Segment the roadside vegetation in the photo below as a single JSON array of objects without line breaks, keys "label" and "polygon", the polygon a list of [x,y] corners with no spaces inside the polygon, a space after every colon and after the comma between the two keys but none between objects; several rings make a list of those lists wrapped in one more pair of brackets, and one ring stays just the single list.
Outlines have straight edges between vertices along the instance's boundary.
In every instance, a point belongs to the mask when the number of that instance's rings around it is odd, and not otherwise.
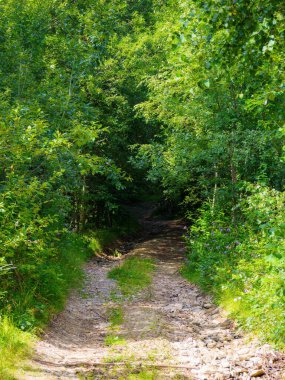
[{"label": "roadside vegetation", "polygon": [[285,242],[284,204],[285,200],[284,193],[271,190],[264,186],[258,185],[247,185],[247,198],[240,201],[238,214],[239,220],[234,223],[231,218],[221,211],[214,220],[210,208],[203,209],[200,216],[191,228],[190,236],[186,239],[189,251],[188,264],[182,272],[185,276],[199,285],[206,291],[212,293],[216,302],[220,304],[249,332],[260,335],[263,340],[274,342],[280,348],[284,348],[285,336],[284,309],[284,301],[285,289],[284,284],[285,262],[284,256]]},{"label": "roadside vegetation", "polygon": [[16,328],[12,322],[6,317],[2,317],[0,324],[0,379],[11,380],[15,379],[14,374],[16,369],[18,369],[21,365],[22,361],[26,359],[31,353],[32,339],[31,335]]}]

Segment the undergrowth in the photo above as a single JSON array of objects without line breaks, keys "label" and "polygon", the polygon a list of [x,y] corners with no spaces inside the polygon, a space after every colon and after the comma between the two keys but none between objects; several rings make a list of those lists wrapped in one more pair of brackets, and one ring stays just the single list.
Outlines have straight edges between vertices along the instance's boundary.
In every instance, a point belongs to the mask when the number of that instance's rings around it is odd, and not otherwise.
[{"label": "undergrowth", "polygon": [[79,286],[83,278],[82,265],[90,255],[90,251],[86,244],[81,236],[73,233],[67,233],[56,243],[53,249],[54,253],[50,258],[39,265],[29,269],[31,275],[23,278],[16,293],[13,288],[8,289],[1,301],[3,314],[11,315],[16,326],[24,331],[42,328],[48,321],[51,316],[63,308],[70,289]]},{"label": "undergrowth", "polygon": [[16,378],[13,375],[16,369],[18,369],[20,364],[31,352],[32,337],[31,334],[22,331],[14,326],[12,322],[6,316],[1,318],[0,323],[0,376],[1,380],[11,380]]},{"label": "undergrowth", "polygon": [[[49,259],[34,265],[25,264],[20,267],[21,273],[18,269],[17,275],[18,283],[13,286],[7,287],[1,295],[0,346],[0,380],[7,380],[14,379],[13,373],[29,355],[32,349],[32,343],[37,333],[42,330],[51,317],[51,316],[63,309],[67,297],[71,288],[79,287],[83,278],[82,265],[90,254],[90,250],[87,246],[82,236],[72,233],[65,233],[61,238],[56,240],[52,249],[53,254]],[[25,270],[29,270],[30,276],[25,276]]]},{"label": "undergrowth", "polygon": [[[146,370],[142,370],[138,373],[131,374],[127,375],[127,380],[156,380],[158,375],[158,371],[154,369],[155,370],[150,370],[144,369]],[[123,377],[121,377],[120,380],[123,380]]]},{"label": "undergrowth", "polygon": [[245,189],[247,197],[240,201],[236,215],[238,219],[233,223],[232,216],[226,215],[224,211],[215,210],[214,214],[210,207],[203,210],[200,217],[192,227],[186,239],[188,247],[188,264],[182,269],[182,274],[190,280],[200,285],[204,291],[211,292],[217,303],[222,305],[241,325],[245,329],[280,348],[284,348],[285,336],[285,219],[284,210],[285,194],[262,186],[247,185]]},{"label": "undergrowth", "polygon": [[86,232],[82,234],[67,232],[55,238],[51,246],[51,253],[46,260],[40,260],[31,264],[27,262],[9,273],[5,277],[13,276],[17,279],[16,283],[10,282],[8,287],[4,288],[5,291],[0,294],[0,304],[3,315],[11,315],[15,325],[24,331],[28,330],[41,329],[48,321],[51,315],[60,311],[64,306],[67,297],[71,288],[79,287],[83,279],[82,265],[87,259],[100,250],[104,250],[107,245],[113,242],[120,237],[123,237],[134,232],[138,227],[134,220],[129,220],[120,227],[115,227],[108,229],[102,229],[92,232]]},{"label": "undergrowth", "polygon": [[87,231],[85,234],[85,238],[89,244],[90,248],[95,255],[101,252],[112,243],[119,239],[129,237],[137,233],[140,227],[138,221],[130,216],[131,215],[126,215],[125,220],[120,223],[109,228],[104,228]]}]

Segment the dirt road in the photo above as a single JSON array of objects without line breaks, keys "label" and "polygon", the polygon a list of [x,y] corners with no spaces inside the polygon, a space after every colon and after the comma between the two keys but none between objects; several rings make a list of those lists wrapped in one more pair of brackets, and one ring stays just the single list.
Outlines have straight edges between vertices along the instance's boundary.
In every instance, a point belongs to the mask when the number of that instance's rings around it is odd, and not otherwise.
[{"label": "dirt road", "polygon": [[155,258],[156,268],[151,286],[135,296],[120,302],[123,312],[123,322],[116,332],[119,344],[107,345],[106,338],[110,331],[110,324],[108,320],[108,311],[116,302],[114,295],[120,296],[116,282],[107,278],[108,271],[120,263],[111,261],[97,263],[95,259],[85,266],[86,279],[84,289],[73,293],[70,298],[64,311],[53,320],[42,339],[37,345],[32,365],[35,370],[22,373],[20,379],[172,379],[210,380],[215,379],[248,379],[258,377],[265,379],[282,379],[282,366],[284,369],[284,358],[267,345],[261,345],[256,341],[250,341],[234,328],[233,323],[194,285],[182,278],[179,271],[184,261],[184,246],[181,238],[183,225],[178,221],[151,221],[144,219],[145,231],[141,240],[135,244],[127,255]]}]

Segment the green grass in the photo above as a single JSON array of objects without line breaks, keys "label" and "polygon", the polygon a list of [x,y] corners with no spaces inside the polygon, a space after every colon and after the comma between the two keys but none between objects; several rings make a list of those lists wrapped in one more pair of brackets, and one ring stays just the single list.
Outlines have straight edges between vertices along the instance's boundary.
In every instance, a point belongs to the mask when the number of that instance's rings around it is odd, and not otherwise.
[{"label": "green grass", "polygon": [[[120,366],[115,366],[111,369],[105,369],[103,374],[102,371],[100,378],[105,379],[132,380],[157,380],[159,374],[158,370],[154,369],[142,369],[141,367],[137,368],[132,366],[131,363],[125,362],[126,366],[125,368]],[[87,375],[82,375],[78,374],[79,379],[85,380],[90,379],[94,380],[94,378],[98,379],[97,378],[95,373]],[[122,360],[113,360],[112,358],[111,362],[115,363]],[[182,378],[177,378],[177,380],[182,379]],[[120,357],[117,358],[120,359]],[[159,377],[161,379],[163,378]]]},{"label": "green grass", "polygon": [[1,380],[11,380],[16,378],[13,375],[13,374],[23,360],[27,358],[31,352],[32,342],[32,338],[31,334],[22,331],[15,327],[11,321],[6,317],[2,317],[0,321],[0,376]]},{"label": "green grass", "polygon": [[126,344],[126,340],[123,338],[115,334],[111,333],[105,337],[104,342],[106,346],[115,346],[124,345]]},{"label": "green grass", "polygon": [[[165,378],[165,374],[164,372],[160,372],[158,369],[154,368],[142,368],[138,369],[133,367],[130,365],[128,370],[127,370],[129,373],[126,372],[123,376],[118,377],[119,380],[156,380]],[[176,374],[178,375],[174,375],[173,380],[190,380],[189,376],[187,378],[183,375]]]},{"label": "green grass", "polygon": [[35,338],[35,334],[44,328],[52,316],[63,308],[67,297],[71,288],[79,287],[83,278],[82,264],[86,261],[91,253],[83,239],[80,235],[70,233],[63,236],[60,241],[55,242],[55,249],[57,256],[52,257],[46,262],[34,268],[29,277],[25,278],[20,289],[16,292],[7,292],[3,301],[2,313],[8,315],[0,320],[0,380],[13,379],[12,373],[29,355],[31,351],[31,343]]},{"label": "green grass", "polygon": [[[158,375],[158,374],[157,370],[143,370],[136,374],[132,374],[128,375],[126,379],[129,380],[156,380]],[[120,378],[120,380],[123,380],[123,378]]]},{"label": "green grass", "polygon": [[118,307],[113,307],[108,310],[108,313],[109,321],[111,325],[111,327],[115,327],[120,326],[123,322],[124,318],[123,314],[123,310],[121,306],[116,306]]},{"label": "green grass", "polygon": [[186,279],[190,282],[192,282],[199,285],[202,289],[203,290],[205,290],[199,281],[200,273],[190,266],[188,266],[184,265],[180,270],[180,274]]},{"label": "green grass", "polygon": [[150,259],[135,257],[130,257],[123,261],[121,265],[113,269],[108,273],[108,277],[117,281],[121,291],[124,296],[129,296],[133,295],[142,290],[150,285],[152,278],[152,273],[155,268],[154,260]]}]

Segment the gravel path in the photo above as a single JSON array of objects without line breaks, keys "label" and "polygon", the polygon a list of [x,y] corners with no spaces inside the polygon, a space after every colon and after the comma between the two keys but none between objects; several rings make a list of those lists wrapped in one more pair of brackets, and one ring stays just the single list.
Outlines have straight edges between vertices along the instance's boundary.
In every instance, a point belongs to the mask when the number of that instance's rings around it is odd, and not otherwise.
[{"label": "gravel path", "polygon": [[134,373],[148,364],[152,369],[157,367],[157,371],[151,379],[184,379],[201,380],[224,379],[248,379],[258,377],[265,379],[282,379],[285,366],[284,356],[274,351],[269,345],[261,345],[256,341],[251,341],[235,329],[233,323],[195,286],[182,278],[179,271],[184,259],[184,247],[181,239],[182,227],[179,222],[145,222],[146,232],[143,241],[136,244],[128,254],[144,257],[153,257],[156,262],[156,269],[151,286],[140,294],[122,303],[124,314],[124,321],[117,334],[126,341],[122,345],[107,347],[104,341],[110,330],[108,319],[108,311],[114,304],[114,294],[118,293],[115,282],[107,278],[108,271],[119,263],[115,262],[101,262],[91,261],[85,266],[86,278],[84,290],[72,294],[64,311],[53,320],[42,339],[37,345],[32,365],[36,370],[23,372],[18,378],[22,380],[35,379],[127,379],[126,371]]}]

